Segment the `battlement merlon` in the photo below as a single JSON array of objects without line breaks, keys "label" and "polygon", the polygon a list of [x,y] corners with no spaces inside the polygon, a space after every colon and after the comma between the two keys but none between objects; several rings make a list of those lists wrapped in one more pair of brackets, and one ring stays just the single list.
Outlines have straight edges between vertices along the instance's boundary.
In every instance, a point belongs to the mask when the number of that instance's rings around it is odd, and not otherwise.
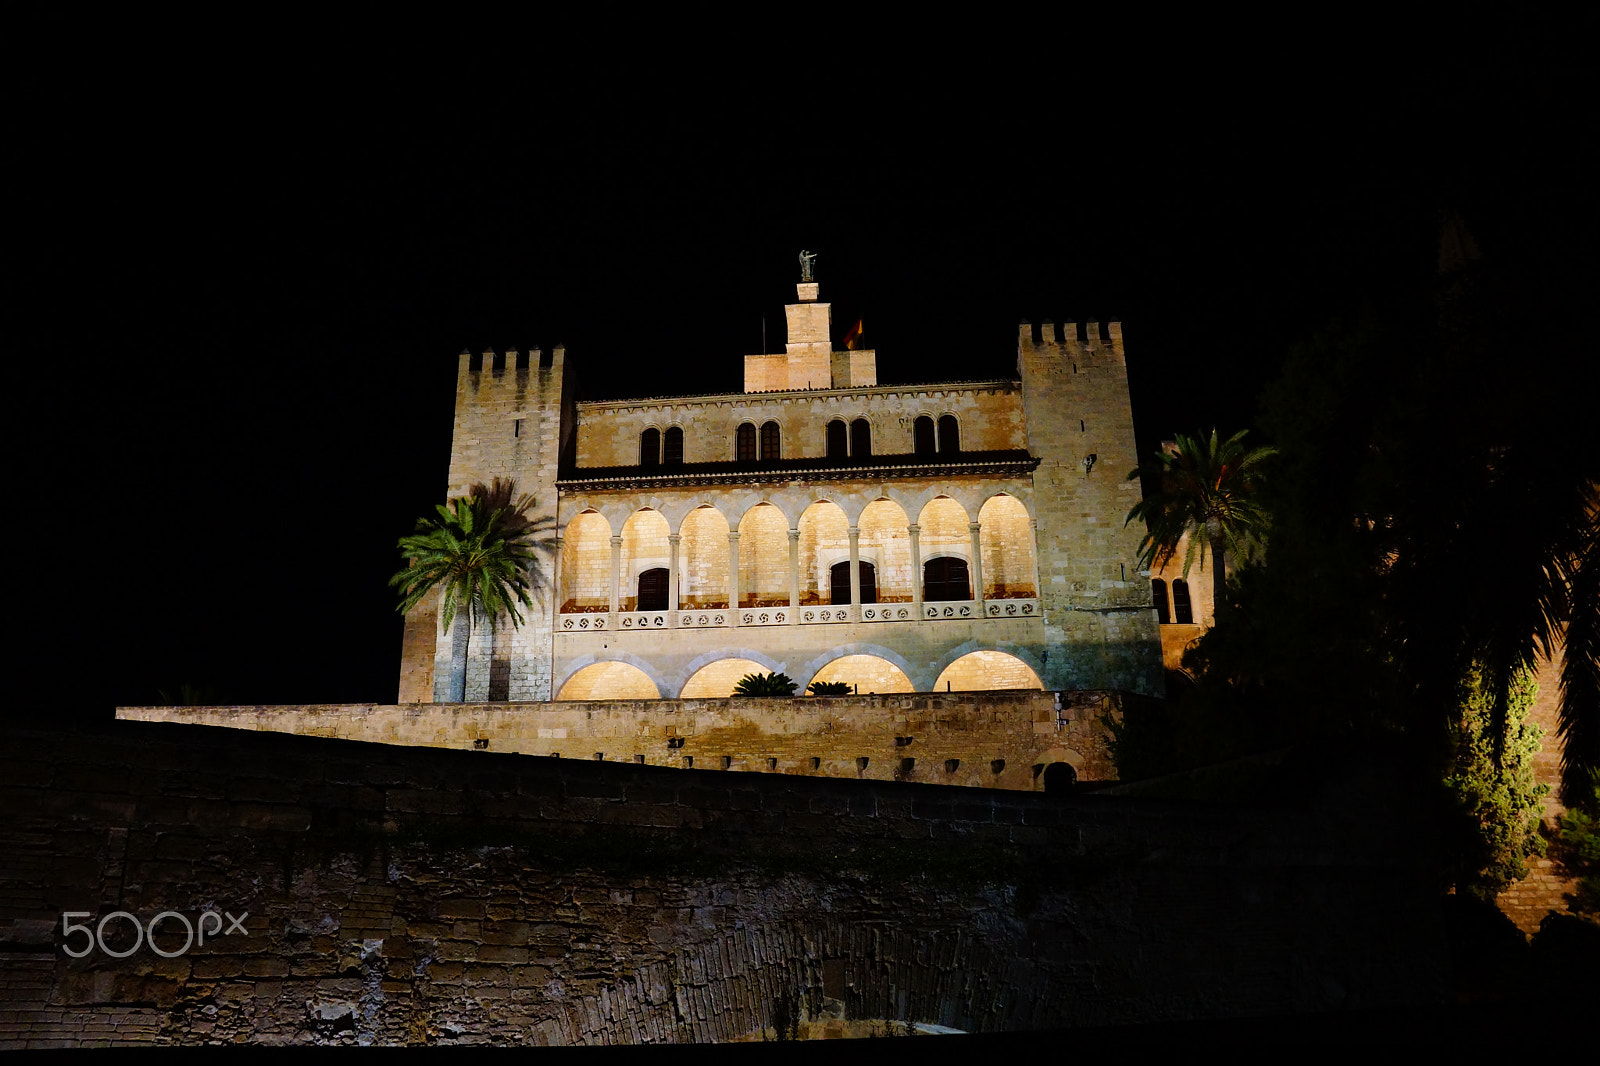
[{"label": "battlement merlon", "polygon": [[1062,340],[1057,340],[1058,324],[1049,321],[1034,323],[1024,320],[1019,323],[1019,374],[1022,354],[1026,350],[1059,350],[1062,356],[1088,366],[1103,365],[1107,362],[1126,366],[1121,322],[1113,320],[1103,324],[1095,320],[1088,320],[1080,325],[1083,339],[1079,339],[1080,322],[1059,323],[1059,334]]}]

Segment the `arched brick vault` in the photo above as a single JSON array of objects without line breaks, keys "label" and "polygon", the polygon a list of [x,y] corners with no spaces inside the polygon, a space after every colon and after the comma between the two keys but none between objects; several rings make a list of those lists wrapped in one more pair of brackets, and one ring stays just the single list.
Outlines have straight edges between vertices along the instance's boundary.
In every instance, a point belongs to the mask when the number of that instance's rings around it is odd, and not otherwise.
[{"label": "arched brick vault", "polygon": [[666,698],[678,698],[689,680],[704,667],[722,659],[747,659],[760,664],[770,673],[788,673],[786,664],[763,652],[746,647],[724,647],[703,654],[693,659],[680,670],[670,675],[666,681],[657,683]]},{"label": "arched brick vault", "polygon": [[[569,664],[566,673],[555,679],[552,694],[558,694],[572,677],[584,668],[598,663],[617,662],[637,668],[649,678],[664,698],[668,695],[668,689],[661,673],[646,660],[638,656],[619,649],[608,649],[604,655],[585,655],[577,657]],[[676,695],[677,689],[672,689],[672,695]]]},{"label": "arched brick vault", "polygon": [[1025,663],[1041,681],[1046,676],[1043,662],[1029,649],[1008,641],[987,641],[970,640],[951,649],[933,664],[925,682],[918,682],[918,691],[931,691],[938,677],[955,661],[974,651],[998,651],[1015,657]]},{"label": "arched brick vault", "polygon": [[862,642],[857,642],[837,646],[811,660],[799,669],[801,676],[796,678],[800,685],[799,691],[803,691],[813,678],[829,663],[849,655],[868,655],[881,658],[893,664],[907,676],[918,691],[927,691],[932,678],[925,681],[919,679],[919,672],[912,663],[896,652],[881,645]]}]

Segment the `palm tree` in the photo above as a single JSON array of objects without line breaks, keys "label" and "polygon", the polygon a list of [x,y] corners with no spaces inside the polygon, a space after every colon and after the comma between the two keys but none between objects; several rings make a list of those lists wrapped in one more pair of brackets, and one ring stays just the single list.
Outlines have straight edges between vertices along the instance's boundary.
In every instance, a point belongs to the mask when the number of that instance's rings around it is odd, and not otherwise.
[{"label": "palm tree", "polygon": [[1226,578],[1225,562],[1229,552],[1239,561],[1249,557],[1269,522],[1257,496],[1260,465],[1276,452],[1271,447],[1247,448],[1243,442],[1248,431],[1241,431],[1220,444],[1215,428],[1208,439],[1178,435],[1175,449],[1159,451],[1128,475],[1129,480],[1147,477],[1161,488],[1132,507],[1124,525],[1136,519],[1146,520],[1148,530],[1140,545],[1140,566],[1158,568],[1174,557],[1186,534],[1188,542],[1183,571],[1185,579],[1197,558],[1203,567],[1209,546],[1216,606],[1223,604]]},{"label": "palm tree", "polygon": [[[473,620],[485,622],[492,632],[503,615],[517,628],[524,622],[518,607],[534,608],[530,594],[544,585],[541,554],[550,550],[555,538],[538,536],[553,524],[553,519],[528,517],[534,498],[527,494],[512,502],[513,482],[497,478],[489,485],[474,485],[469,495],[437,507],[438,517],[419,519],[414,533],[398,540],[398,546],[409,565],[391,578],[389,584],[401,589],[400,611],[407,614],[436,589],[442,590],[442,628],[452,635],[452,656],[449,680],[449,698],[456,703],[465,699],[467,649]],[[452,633],[458,613],[464,623]]]}]

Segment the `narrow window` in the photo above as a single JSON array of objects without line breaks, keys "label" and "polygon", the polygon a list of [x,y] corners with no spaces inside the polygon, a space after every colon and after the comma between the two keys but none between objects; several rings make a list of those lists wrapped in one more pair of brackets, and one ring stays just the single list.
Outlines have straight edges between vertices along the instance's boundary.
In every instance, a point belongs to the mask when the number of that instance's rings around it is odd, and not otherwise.
[{"label": "narrow window", "polygon": [[761,433],[761,459],[766,460],[776,460],[780,458],[780,426],[774,421],[769,421],[762,426]]},{"label": "narrow window", "polygon": [[960,452],[959,424],[954,415],[944,415],[938,421],[938,441],[940,454],[953,454]]},{"label": "narrow window", "polygon": [[1168,624],[1170,620],[1170,615],[1166,582],[1160,579],[1153,579],[1152,584],[1152,592],[1153,600],[1160,624]]},{"label": "narrow window", "polygon": [[514,420],[514,438],[520,438],[520,431],[523,419],[518,419]]},{"label": "narrow window", "polygon": [[675,426],[667,429],[664,436],[664,465],[671,466],[681,465],[684,459],[683,448],[683,429]]},{"label": "narrow window", "polygon": [[754,425],[750,423],[742,423],[738,428],[736,436],[736,457],[738,461],[754,461],[756,457],[756,430]]},{"label": "narrow window", "polygon": [[914,450],[917,455],[931,455],[936,453],[936,438],[935,425],[933,419],[927,416],[919,416],[914,422]]},{"label": "narrow window", "polygon": [[848,441],[846,424],[841,420],[834,420],[829,423],[827,429],[827,457],[841,459],[847,457],[848,451]]},{"label": "narrow window", "polygon": [[1175,579],[1172,584],[1173,612],[1173,621],[1178,624],[1193,624],[1193,618],[1188,586],[1186,581],[1182,579]]},{"label": "narrow window", "polygon": [[668,604],[669,586],[669,571],[665,568],[653,568],[642,572],[639,576],[638,588],[637,611],[662,611],[670,609]]},{"label": "narrow window", "polygon": [[854,420],[851,426],[851,455],[856,458],[867,457],[871,455],[871,429],[870,424],[865,418]]},{"label": "narrow window", "polygon": [[972,599],[968,567],[965,560],[957,557],[943,556],[928,560],[924,565],[924,602],[966,601]]},{"label": "narrow window", "polygon": [[641,448],[640,465],[647,467],[660,466],[660,447],[661,435],[659,429],[651,428],[644,431],[641,437]]}]

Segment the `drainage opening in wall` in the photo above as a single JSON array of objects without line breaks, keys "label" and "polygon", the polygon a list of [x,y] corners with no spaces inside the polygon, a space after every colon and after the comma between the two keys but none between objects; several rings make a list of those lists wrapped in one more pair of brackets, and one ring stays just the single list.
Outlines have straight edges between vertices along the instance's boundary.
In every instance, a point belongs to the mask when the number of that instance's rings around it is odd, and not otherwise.
[{"label": "drainage opening in wall", "polygon": [[990,762],[991,772],[997,775],[1001,773],[1005,768],[1005,759],[995,759]]},{"label": "drainage opening in wall", "polygon": [[960,763],[959,759],[954,758],[945,760],[944,765],[945,772],[948,774],[953,774],[959,769]]},{"label": "drainage opening in wall", "polygon": [[487,750],[491,744],[488,738],[479,738],[473,740],[472,746],[474,750]]},{"label": "drainage opening in wall", "polygon": [[862,757],[858,757],[856,761],[858,772],[865,772],[869,764],[869,758],[864,756]]},{"label": "drainage opening in wall", "polygon": [[693,768],[694,762],[693,756],[684,756],[682,760],[683,768]]}]

